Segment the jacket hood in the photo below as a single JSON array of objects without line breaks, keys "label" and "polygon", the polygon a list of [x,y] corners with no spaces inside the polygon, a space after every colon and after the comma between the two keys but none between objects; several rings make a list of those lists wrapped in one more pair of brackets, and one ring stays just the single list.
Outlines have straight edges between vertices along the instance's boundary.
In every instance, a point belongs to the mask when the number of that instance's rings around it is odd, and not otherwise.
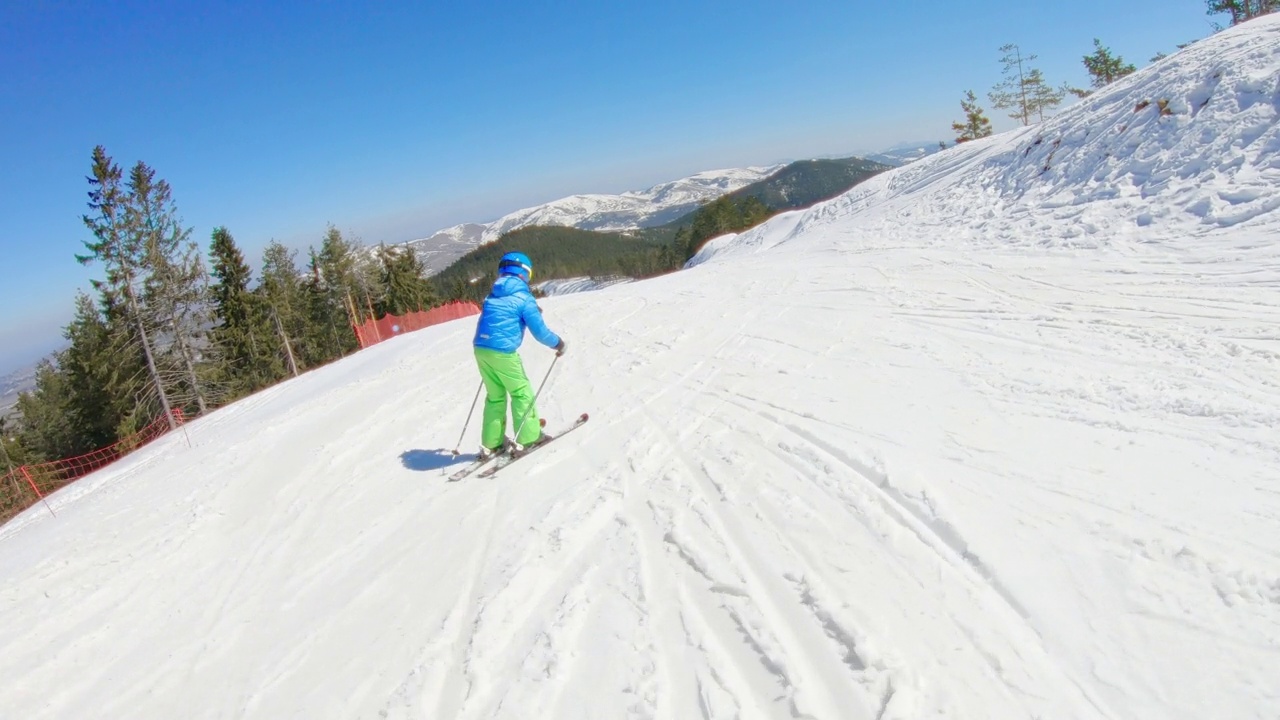
[{"label": "jacket hood", "polygon": [[522,292],[529,293],[531,292],[528,285],[519,277],[512,275],[503,275],[494,283],[490,294],[495,297],[505,297]]}]

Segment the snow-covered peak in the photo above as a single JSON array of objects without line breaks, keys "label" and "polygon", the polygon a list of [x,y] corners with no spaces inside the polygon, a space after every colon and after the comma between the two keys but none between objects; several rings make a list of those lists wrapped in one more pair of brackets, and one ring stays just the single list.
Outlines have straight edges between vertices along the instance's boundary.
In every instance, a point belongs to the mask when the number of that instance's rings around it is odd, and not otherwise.
[{"label": "snow-covered peak", "polygon": [[578,194],[540,205],[515,211],[487,225],[480,243],[493,241],[506,232],[533,225],[556,225],[590,230],[617,231],[659,225],[682,216],[702,203],[765,178],[782,166],[770,166],[700,172],[692,176],[660,184],[641,191],[630,191],[619,194]]},{"label": "snow-covered peak", "polygon": [[656,185],[644,191],[622,193],[622,196],[650,202],[660,206],[696,205],[706,200],[710,200],[764,179],[784,166],[774,165],[739,169],[726,169],[706,171],[681,179]]},{"label": "snow-covered peak", "polygon": [[469,243],[474,242],[475,238],[484,231],[485,225],[474,223],[464,223],[440,230],[433,234],[429,239],[451,242],[456,242]]}]

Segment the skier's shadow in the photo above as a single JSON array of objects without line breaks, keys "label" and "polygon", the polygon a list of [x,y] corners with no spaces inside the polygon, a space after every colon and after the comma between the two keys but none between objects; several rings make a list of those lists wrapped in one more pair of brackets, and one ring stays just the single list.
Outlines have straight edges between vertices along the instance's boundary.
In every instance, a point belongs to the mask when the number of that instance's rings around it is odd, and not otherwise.
[{"label": "skier's shadow", "polygon": [[449,451],[442,448],[431,450],[415,449],[406,451],[401,454],[400,458],[405,468],[415,471],[428,471],[442,469],[458,463],[472,461],[477,457],[473,454],[463,454],[455,456]]}]

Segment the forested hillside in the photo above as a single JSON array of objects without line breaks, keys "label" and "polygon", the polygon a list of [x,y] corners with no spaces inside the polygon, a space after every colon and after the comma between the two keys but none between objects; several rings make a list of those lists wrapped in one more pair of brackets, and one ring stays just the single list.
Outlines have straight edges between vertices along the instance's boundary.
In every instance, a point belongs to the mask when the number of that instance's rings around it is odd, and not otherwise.
[{"label": "forested hillside", "polygon": [[623,275],[633,277],[652,275],[670,267],[669,249],[662,244],[630,233],[589,231],[566,227],[546,226],[532,226],[506,233],[496,241],[479,247],[469,252],[445,270],[431,279],[441,296],[457,299],[483,300],[494,280],[499,259],[507,252],[518,250],[531,256],[535,261],[534,281],[569,277]]}]

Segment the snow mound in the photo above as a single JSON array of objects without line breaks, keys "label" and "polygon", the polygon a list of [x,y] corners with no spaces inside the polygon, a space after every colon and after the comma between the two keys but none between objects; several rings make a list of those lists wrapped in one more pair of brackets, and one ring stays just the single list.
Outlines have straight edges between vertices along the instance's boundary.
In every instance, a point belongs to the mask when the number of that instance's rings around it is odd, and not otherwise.
[{"label": "snow mound", "polygon": [[703,246],[687,264],[686,268],[700,265],[723,253],[729,254],[747,251],[758,252],[770,249],[788,240],[794,232],[798,223],[805,217],[806,211],[797,210],[777,214],[768,223],[743,233],[730,233],[710,239]]},{"label": "snow mound", "polygon": [[842,196],[810,209],[800,220],[786,216],[773,222],[787,227],[787,237],[778,237],[778,228],[765,226],[717,244],[713,252],[723,258],[738,252],[757,252],[856,216],[861,237],[893,235],[903,223],[932,229],[935,244],[953,246],[957,243],[1069,249],[1120,248],[1141,242],[1178,246],[1183,238],[1236,226],[1275,228],[1280,221],[1280,122],[1280,18],[1268,16],[1199,42],[1100,91],[1041,124],[957,146],[869,179]]}]

